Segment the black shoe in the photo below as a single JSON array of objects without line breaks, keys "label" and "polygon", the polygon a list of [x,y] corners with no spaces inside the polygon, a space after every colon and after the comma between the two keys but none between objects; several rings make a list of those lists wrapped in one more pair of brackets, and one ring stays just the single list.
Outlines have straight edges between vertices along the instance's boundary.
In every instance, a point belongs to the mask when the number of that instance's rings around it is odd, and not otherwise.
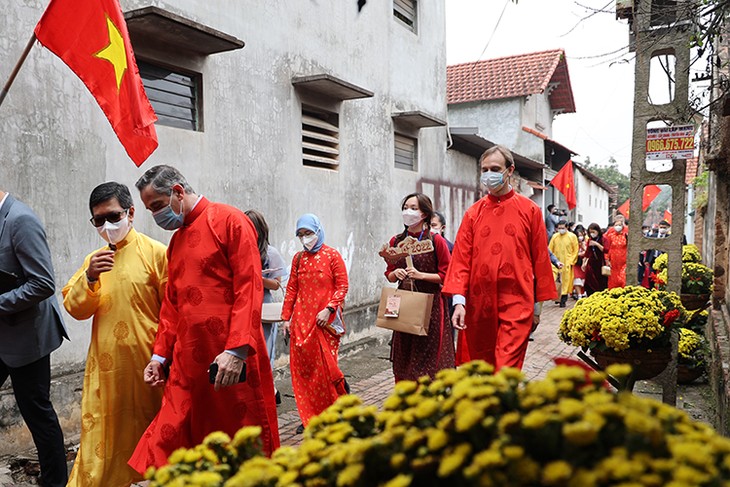
[{"label": "black shoe", "polygon": [[344,380],[344,388],[347,394],[350,394],[350,387],[346,379],[342,379]]},{"label": "black shoe", "polygon": [[280,405],[282,402],[281,395],[279,391],[277,390],[275,395],[275,399],[276,405]]},{"label": "black shoe", "polygon": [[562,295],[560,301],[560,305],[559,303],[560,308],[565,308],[566,306],[568,295]]},{"label": "black shoe", "polygon": [[303,434],[304,430],[305,429],[303,424],[300,424],[296,430],[296,434],[299,435]]}]

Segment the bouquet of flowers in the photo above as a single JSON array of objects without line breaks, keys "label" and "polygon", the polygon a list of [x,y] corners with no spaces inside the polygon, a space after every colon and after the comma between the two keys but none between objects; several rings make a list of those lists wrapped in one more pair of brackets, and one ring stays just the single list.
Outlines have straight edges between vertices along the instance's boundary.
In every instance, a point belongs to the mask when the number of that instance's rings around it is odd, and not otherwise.
[{"label": "bouquet of flowers", "polygon": [[[463,486],[530,486],[689,485],[706,486],[723,485],[730,477],[730,440],[716,433],[711,427],[691,420],[686,413],[663,403],[624,392],[615,394],[603,387],[607,375],[577,367],[556,366],[543,381],[527,382],[520,371],[506,368],[495,374],[492,366],[475,360],[457,369],[440,370],[435,379],[399,382],[380,412],[353,396],[342,396],[335,404],[311,422],[299,447],[281,447],[269,458],[257,455],[242,462],[236,470],[240,458],[229,453],[238,449],[236,438],[229,443],[206,440],[209,460],[194,464],[198,447],[172,455],[170,465],[148,472],[152,487],[165,486],[253,487],[298,486],[375,486],[398,487],[430,485]],[[626,377],[631,369],[627,365],[612,365],[607,372],[616,377]],[[254,428],[245,428],[235,436],[248,438],[259,432]],[[180,466],[195,466],[192,472],[180,473]]]},{"label": "bouquet of flowers", "polygon": [[559,337],[566,343],[586,349],[593,349],[622,351],[630,348],[645,350],[668,346],[671,330],[679,327],[686,321],[687,313],[677,294],[664,291],[652,290],[637,286],[628,286],[623,288],[615,288],[596,293],[577,302],[574,308],[564,314],[560,324]]}]

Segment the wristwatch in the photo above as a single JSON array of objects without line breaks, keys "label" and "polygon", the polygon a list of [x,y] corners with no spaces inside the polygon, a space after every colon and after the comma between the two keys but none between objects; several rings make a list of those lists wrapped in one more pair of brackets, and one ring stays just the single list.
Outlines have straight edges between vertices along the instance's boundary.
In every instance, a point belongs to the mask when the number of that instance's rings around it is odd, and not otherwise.
[{"label": "wristwatch", "polygon": [[335,308],[329,306],[325,308],[332,314],[336,313],[335,312]]}]

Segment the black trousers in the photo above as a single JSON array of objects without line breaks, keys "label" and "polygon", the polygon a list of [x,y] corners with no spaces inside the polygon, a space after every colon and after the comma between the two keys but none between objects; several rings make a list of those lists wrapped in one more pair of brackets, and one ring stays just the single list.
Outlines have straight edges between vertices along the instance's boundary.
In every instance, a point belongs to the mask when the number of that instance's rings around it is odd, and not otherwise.
[{"label": "black trousers", "polygon": [[16,401],[21,414],[32,435],[38,454],[41,471],[41,485],[51,487],[62,487],[66,485],[68,477],[64,441],[62,431],[55,411],[50,401],[50,354],[26,366],[15,368],[9,367],[0,360],[0,387],[4,384],[8,376],[10,376]]}]

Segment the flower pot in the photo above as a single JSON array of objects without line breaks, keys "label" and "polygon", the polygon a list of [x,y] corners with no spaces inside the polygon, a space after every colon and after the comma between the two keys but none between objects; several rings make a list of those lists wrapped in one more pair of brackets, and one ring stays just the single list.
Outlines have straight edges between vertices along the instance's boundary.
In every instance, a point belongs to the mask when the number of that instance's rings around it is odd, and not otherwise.
[{"label": "flower pot", "polygon": [[679,296],[684,307],[688,310],[696,310],[704,307],[707,303],[709,299],[709,294],[684,294],[684,293]]},{"label": "flower pot", "polygon": [[678,364],[677,373],[677,382],[681,384],[689,384],[701,377],[704,372],[704,367],[691,367],[682,364]]},{"label": "flower pot", "polygon": [[652,349],[651,351],[630,349],[618,352],[610,349],[604,351],[600,351],[596,349],[591,350],[591,353],[599,365],[604,369],[609,365],[614,364],[627,364],[631,365],[633,369],[634,379],[639,380],[651,379],[662,373],[668,364],[671,358],[670,347]]}]

